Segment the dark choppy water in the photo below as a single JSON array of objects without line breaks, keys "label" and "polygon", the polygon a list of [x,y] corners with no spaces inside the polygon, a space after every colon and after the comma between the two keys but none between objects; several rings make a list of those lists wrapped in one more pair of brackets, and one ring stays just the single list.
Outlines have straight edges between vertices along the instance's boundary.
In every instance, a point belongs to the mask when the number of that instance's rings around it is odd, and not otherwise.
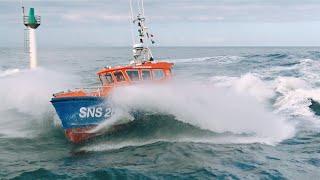
[{"label": "dark choppy water", "polygon": [[[94,73],[103,66],[127,63],[131,52],[129,48],[94,48],[41,49],[39,56],[41,68],[35,71],[26,70],[27,60],[21,49],[9,48],[0,48],[0,81],[1,85],[0,124],[0,179],[49,179],[82,178],[102,179],[115,178],[142,179],[156,178],[229,179],[320,179],[320,120],[318,116],[320,105],[314,102],[320,102],[320,48],[158,48],[154,50],[155,56],[175,62],[174,72],[178,80],[189,83],[175,85],[165,88],[149,89],[150,93],[144,89],[142,97],[139,92],[123,91],[121,103],[135,105],[152,107],[158,111],[141,115],[118,130],[84,144],[76,145],[70,144],[65,138],[57,122],[57,118],[49,102],[52,92],[74,87],[96,85],[98,81]],[[139,101],[138,105],[132,102]]]}]

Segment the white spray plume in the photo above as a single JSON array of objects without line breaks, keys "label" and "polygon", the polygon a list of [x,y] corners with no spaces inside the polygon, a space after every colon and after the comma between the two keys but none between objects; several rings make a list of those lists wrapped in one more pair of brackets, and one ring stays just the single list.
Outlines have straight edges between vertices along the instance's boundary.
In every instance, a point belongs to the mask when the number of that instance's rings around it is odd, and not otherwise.
[{"label": "white spray plume", "polygon": [[[225,132],[230,132],[238,134],[251,134],[260,139],[264,139],[263,143],[274,143],[279,142],[293,135],[294,131],[294,126],[282,118],[277,116],[270,111],[267,110],[253,98],[251,96],[241,95],[229,89],[218,87],[211,85],[207,85],[191,83],[170,83],[161,85],[151,84],[144,84],[117,88],[112,94],[110,99],[115,108],[115,114],[119,113],[128,112],[134,109],[171,114],[175,116],[180,121],[205,129],[220,133]],[[104,123],[97,128],[103,128]]]},{"label": "white spray plume", "polygon": [[237,93],[246,94],[251,96],[258,100],[259,102],[263,102],[267,101],[275,95],[273,86],[272,85],[265,82],[256,74],[251,73],[247,73],[239,77],[218,76],[211,77],[211,82],[220,87],[230,88],[237,92]]},{"label": "white spray plume", "polygon": [[24,130],[29,129],[28,124],[34,122],[40,123],[44,122],[44,118],[50,111],[52,115],[53,109],[50,104],[50,99],[53,93],[70,87],[75,78],[71,76],[41,68],[30,70],[20,70],[16,69],[0,72],[0,85],[1,83],[0,94],[0,134],[11,136],[25,136]]}]

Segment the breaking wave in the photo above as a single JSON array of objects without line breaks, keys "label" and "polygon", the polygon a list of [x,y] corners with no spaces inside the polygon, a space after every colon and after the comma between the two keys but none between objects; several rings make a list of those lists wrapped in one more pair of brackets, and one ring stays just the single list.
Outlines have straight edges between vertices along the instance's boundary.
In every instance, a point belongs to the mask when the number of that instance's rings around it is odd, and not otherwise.
[{"label": "breaking wave", "polygon": [[[179,121],[192,125],[201,129],[219,133],[229,132],[234,134],[251,136],[257,139],[253,142],[258,142],[270,144],[274,144],[292,136],[294,132],[294,126],[281,117],[276,115],[266,108],[253,98],[245,94],[241,94],[228,89],[208,84],[205,85],[196,83],[174,83],[157,85],[153,84],[124,87],[117,88],[112,95],[110,99],[115,109],[116,117],[127,116],[133,111],[139,111],[173,115]],[[100,130],[111,125],[109,120],[100,125],[97,130]]]},{"label": "breaking wave", "polygon": [[214,56],[212,57],[207,57],[193,58],[181,59],[177,59],[171,60],[171,62],[178,63],[191,63],[206,62],[211,63],[224,64],[235,63],[239,62],[244,58],[240,56]]},{"label": "breaking wave", "polygon": [[[253,73],[248,73],[239,77],[221,76],[215,76],[210,78],[211,82],[219,86],[233,89],[238,92],[246,93],[255,98],[261,102],[270,103],[273,108],[275,113],[290,117],[299,116],[313,118],[315,123],[319,120],[315,119],[315,113],[310,107],[312,102],[320,102],[320,92],[319,83],[320,77],[318,72],[317,72],[320,66],[320,62],[309,59],[303,59],[295,63],[293,63],[289,66],[284,67],[282,66],[277,66],[263,70],[257,70]],[[292,77],[277,75],[280,74],[287,74],[287,71],[295,72],[297,77]]]},{"label": "breaking wave", "polygon": [[[219,133],[226,132],[231,132],[236,135],[231,138],[224,137],[219,140],[215,137],[195,138],[181,138],[167,141],[179,141],[190,140],[204,142],[207,140],[213,143],[221,143],[225,142],[234,143],[250,143],[255,142],[273,144],[288,138],[292,137],[296,130],[297,121],[290,121],[298,116],[303,117],[304,120],[310,120],[315,126],[319,122],[315,114],[319,106],[311,106],[320,101],[320,90],[317,83],[319,79],[317,71],[320,62],[309,59],[302,59],[284,66],[282,63],[267,70],[257,70],[238,76],[214,76],[209,78],[211,85],[197,84],[172,84],[166,87],[131,87],[127,89],[118,91],[115,95],[115,100],[120,101],[121,112],[129,112],[129,108],[138,107],[149,111],[172,114],[181,122],[190,124],[197,127]],[[131,141],[123,143],[121,147],[138,145],[142,142]],[[110,143],[103,145],[99,145],[89,148],[98,149],[105,149]],[[296,74],[297,77],[281,76],[289,71]],[[278,54],[276,55],[270,55],[274,58],[286,58]],[[231,115],[225,115],[221,112],[237,116],[237,120]],[[257,112],[257,114],[249,114],[249,110]],[[238,136],[242,134],[250,135],[245,137]],[[159,137],[160,142],[165,140]],[[267,121],[269,124],[262,124]],[[255,117],[265,117],[261,119]],[[237,140],[232,142],[230,139]],[[107,124],[103,124],[101,128]],[[208,107],[215,107],[211,109]],[[134,118],[127,118],[131,120]]]},{"label": "breaking wave", "polygon": [[248,55],[244,57],[251,58],[261,58],[276,59],[283,59],[288,57],[290,56],[286,53],[270,53],[266,54],[258,54]]}]

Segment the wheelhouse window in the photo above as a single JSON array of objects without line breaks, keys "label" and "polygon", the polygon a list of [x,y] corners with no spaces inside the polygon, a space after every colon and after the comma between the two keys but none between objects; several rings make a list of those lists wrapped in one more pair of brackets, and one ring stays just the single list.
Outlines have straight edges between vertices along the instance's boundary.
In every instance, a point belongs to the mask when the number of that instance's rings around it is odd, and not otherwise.
[{"label": "wheelhouse window", "polygon": [[127,70],[126,72],[131,81],[138,81],[139,79],[139,71],[137,70]]},{"label": "wheelhouse window", "polygon": [[101,74],[100,78],[102,82],[103,85],[109,85],[113,83],[114,81],[112,76],[111,73],[106,73],[108,74],[102,75]]},{"label": "wheelhouse window", "polygon": [[151,71],[153,71],[153,73],[154,79],[157,80],[163,79],[165,77],[164,73],[162,69],[155,69]]},{"label": "wheelhouse window", "polygon": [[122,72],[120,71],[116,71],[118,72],[114,72],[114,75],[118,83],[119,82],[125,81],[125,78]]},{"label": "wheelhouse window", "polygon": [[142,70],[142,80],[151,80],[151,74],[150,70]]}]

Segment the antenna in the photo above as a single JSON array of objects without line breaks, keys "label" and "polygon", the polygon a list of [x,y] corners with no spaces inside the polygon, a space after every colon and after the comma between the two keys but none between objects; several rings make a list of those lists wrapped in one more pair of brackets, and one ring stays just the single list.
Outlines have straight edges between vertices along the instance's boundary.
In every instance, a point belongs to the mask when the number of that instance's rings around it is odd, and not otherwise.
[{"label": "antenna", "polygon": [[136,15],[134,15],[132,5],[132,0],[129,1],[130,4],[131,16],[132,23],[137,25],[138,27],[138,37],[137,35],[138,43],[136,42],[132,32],[133,46],[133,50],[134,62],[138,62],[153,61],[153,56],[151,50],[149,49],[149,45],[148,40],[150,40],[152,45],[153,43],[154,45],[153,35],[149,33],[148,29],[149,28],[145,26],[145,21],[146,19],[144,15],[144,5],[143,0],[137,0],[137,11]]},{"label": "antenna", "polygon": [[22,14],[24,18],[25,15],[25,11],[24,7],[23,0],[21,0]]},{"label": "antenna", "polygon": [[133,16],[132,0],[129,0],[130,10],[129,14],[130,18],[130,27],[131,33],[132,45],[136,44],[135,43],[134,38],[133,28],[133,24],[134,18],[133,19],[134,14]]}]

